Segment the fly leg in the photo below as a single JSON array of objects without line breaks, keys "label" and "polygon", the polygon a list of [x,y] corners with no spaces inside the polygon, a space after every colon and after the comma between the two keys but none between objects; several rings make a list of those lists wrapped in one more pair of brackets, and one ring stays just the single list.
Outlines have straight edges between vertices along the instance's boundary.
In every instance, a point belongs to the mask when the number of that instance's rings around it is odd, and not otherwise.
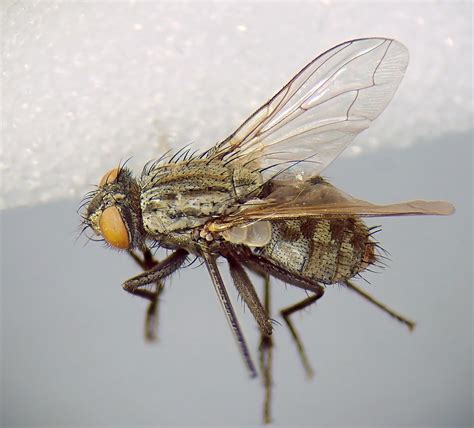
[{"label": "fly leg", "polygon": [[267,424],[271,423],[272,361],[272,349],[273,345],[272,338],[272,326],[270,318],[270,300],[269,275],[259,273],[264,279],[264,304],[263,306],[246,272],[240,263],[232,256],[228,254],[227,259],[229,263],[230,272],[235,285],[240,295],[259,325],[260,334],[259,359],[259,366],[264,390],[263,417],[263,423]]},{"label": "fly leg", "polygon": [[[158,315],[159,299],[164,287],[163,281],[156,281],[154,291],[143,289],[137,289],[134,294],[146,299],[150,301],[146,313],[144,327],[144,332],[145,340],[150,341],[154,341],[157,339]],[[158,262],[153,256],[148,248],[142,251],[143,255],[143,259],[133,251],[128,252],[133,259],[145,272],[157,266]]]},{"label": "fly leg", "polygon": [[415,322],[401,315],[384,304],[380,302],[360,288],[358,287],[350,281],[345,281],[344,284],[349,288],[385,312],[407,326],[410,331],[413,331],[416,325]]},{"label": "fly leg", "polygon": [[324,292],[324,288],[318,283],[304,276],[289,272],[280,266],[262,256],[253,253],[249,250],[244,248],[240,248],[234,254],[241,263],[253,271],[265,275],[270,275],[284,282],[314,293],[320,298]]},{"label": "fly leg", "polygon": [[146,250],[142,250],[143,258],[139,258],[141,257],[133,251],[131,250],[127,251],[132,258],[144,271],[148,271],[154,267],[158,264],[158,262],[153,256],[148,248],[144,249]]},{"label": "fly leg", "polygon": [[[129,254],[135,261],[145,272],[135,277],[130,279],[123,284],[123,288],[128,292],[132,294],[146,299],[150,301],[145,318],[145,336],[146,340],[152,341],[156,339],[156,333],[157,315],[159,299],[164,287],[162,280],[178,269],[186,261],[187,252],[183,250],[177,251],[161,262],[156,261],[148,248],[143,253],[143,260],[135,253],[130,250]],[[155,289],[152,291],[141,287],[155,282]]]},{"label": "fly leg", "polygon": [[141,287],[162,280],[169,276],[182,266],[186,259],[188,254],[188,252],[182,249],[179,249],[149,270],[129,279],[123,284],[123,288],[127,291],[133,294]]},{"label": "fly leg", "polygon": [[[312,378],[314,375],[314,371],[310,363],[305,350],[303,343],[298,334],[290,317],[294,313],[299,311],[309,306],[317,301],[323,295],[323,291],[319,294],[312,295],[297,303],[293,305],[281,310],[280,312],[286,324],[295,343],[302,363],[308,378]],[[321,285],[321,290],[324,290]]]},{"label": "fly leg", "polygon": [[290,318],[290,315],[310,305],[322,297],[324,293],[324,287],[318,283],[308,278],[294,273],[290,273],[266,258],[248,251],[243,248],[239,248],[235,254],[239,257],[240,261],[249,268],[264,275],[271,275],[287,283],[294,285],[312,293],[311,295],[302,301],[282,310],[281,314],[285,322],[289,329],[293,339],[297,347],[299,355],[307,375],[310,378],[315,374],[310,364],[302,342]]},{"label": "fly leg", "polygon": [[272,333],[272,325],[268,313],[262,305],[256,292],[255,289],[242,265],[231,256],[227,256],[231,275],[236,288],[244,302],[249,308],[259,326],[261,333],[270,336]]},{"label": "fly leg", "polygon": [[[273,364],[272,366],[273,358],[273,340],[271,336],[261,332],[261,336],[259,350],[259,361],[260,371],[262,375],[262,382],[265,391],[263,407],[263,424],[269,424],[272,422],[271,413],[272,391],[273,381],[272,374]],[[270,316],[271,311],[270,294],[270,279],[269,275],[264,275],[264,306],[266,313]]]},{"label": "fly leg", "polygon": [[225,313],[228,322],[243,358],[251,377],[257,377],[257,372],[254,365],[239,323],[237,318],[220,273],[217,266],[215,256],[211,254],[204,248],[201,254],[205,261],[206,266],[210,275],[215,289],[222,307]]}]

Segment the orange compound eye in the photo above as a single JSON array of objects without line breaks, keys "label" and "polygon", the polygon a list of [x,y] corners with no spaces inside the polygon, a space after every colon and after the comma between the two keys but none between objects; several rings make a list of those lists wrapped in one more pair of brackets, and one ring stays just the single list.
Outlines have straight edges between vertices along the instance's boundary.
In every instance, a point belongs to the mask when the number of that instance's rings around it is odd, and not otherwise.
[{"label": "orange compound eye", "polygon": [[106,242],[112,246],[119,249],[128,249],[130,245],[130,240],[128,231],[118,209],[114,205],[105,209],[102,213],[99,220],[99,225],[101,233]]},{"label": "orange compound eye", "polygon": [[116,168],[109,170],[101,179],[99,185],[99,187],[102,187],[107,184],[110,184],[116,181],[118,175],[119,169],[117,168]]}]

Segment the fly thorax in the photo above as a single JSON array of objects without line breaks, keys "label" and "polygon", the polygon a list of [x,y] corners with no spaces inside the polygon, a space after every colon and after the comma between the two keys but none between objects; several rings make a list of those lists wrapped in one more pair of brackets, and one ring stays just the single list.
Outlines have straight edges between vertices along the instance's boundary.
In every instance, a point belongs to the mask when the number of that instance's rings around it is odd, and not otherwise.
[{"label": "fly thorax", "polygon": [[242,204],[244,203],[258,196],[258,195],[262,190],[263,179],[261,174],[259,170],[249,169],[242,167],[238,167],[233,170],[232,177],[233,175],[233,184],[235,191],[236,196]]},{"label": "fly thorax", "polygon": [[239,206],[259,192],[262,181],[260,173],[243,168],[236,168],[221,161],[194,160],[192,161],[162,165],[152,168],[142,176],[141,206],[143,222],[146,231],[152,236],[162,236],[173,232],[188,233],[193,229],[203,225],[212,218],[228,215],[237,210]]}]

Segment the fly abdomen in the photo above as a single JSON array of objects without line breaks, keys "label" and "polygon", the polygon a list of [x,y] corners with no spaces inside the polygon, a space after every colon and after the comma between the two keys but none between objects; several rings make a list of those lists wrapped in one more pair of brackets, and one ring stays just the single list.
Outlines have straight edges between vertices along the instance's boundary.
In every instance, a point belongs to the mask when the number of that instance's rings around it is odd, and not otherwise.
[{"label": "fly abdomen", "polygon": [[289,271],[322,283],[331,284],[349,279],[366,268],[370,264],[375,261],[373,245],[369,240],[369,231],[361,219],[353,218],[323,220],[315,218],[272,221],[272,240],[264,247],[257,250],[259,254],[277,263],[282,267]]}]

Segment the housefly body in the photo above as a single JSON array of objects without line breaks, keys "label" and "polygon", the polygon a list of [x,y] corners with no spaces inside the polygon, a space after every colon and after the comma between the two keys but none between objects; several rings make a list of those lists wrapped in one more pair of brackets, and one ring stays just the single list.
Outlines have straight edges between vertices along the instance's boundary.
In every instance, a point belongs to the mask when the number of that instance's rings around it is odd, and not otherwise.
[{"label": "housefly body", "polygon": [[[308,306],[322,297],[326,286],[337,283],[344,284],[412,329],[414,323],[377,301],[350,280],[379,261],[382,256],[372,236],[374,231],[365,225],[363,217],[414,215],[449,215],[455,210],[450,203],[439,201],[414,201],[383,205],[372,204],[346,194],[321,177],[322,171],[383,111],[394,95],[408,64],[408,50],[394,39],[370,38],[345,42],[327,51],[308,64],[265,104],[251,115],[232,135],[208,150],[197,154],[184,149],[147,164],[140,177],[135,178],[125,165],[106,172],[97,188],[87,197],[82,215],[84,223],[112,247],[128,251],[145,271],[123,283],[124,290],[149,300],[146,335],[151,339],[158,297],[163,288],[163,281],[183,266],[191,255],[204,262],[248,370],[253,377],[257,372],[216,263],[219,256],[227,260],[234,285],[258,324],[262,337],[260,372],[265,386],[264,421],[270,422],[272,328],[269,303],[269,278],[274,277],[307,291],[307,298],[280,312],[289,328],[307,373],[312,372],[301,341],[290,319],[291,314]],[[260,273],[265,279],[265,295],[262,302],[248,276],[248,271]],[[162,247],[173,252],[158,263],[150,253],[150,247]],[[155,284],[154,291],[145,286]]]}]

